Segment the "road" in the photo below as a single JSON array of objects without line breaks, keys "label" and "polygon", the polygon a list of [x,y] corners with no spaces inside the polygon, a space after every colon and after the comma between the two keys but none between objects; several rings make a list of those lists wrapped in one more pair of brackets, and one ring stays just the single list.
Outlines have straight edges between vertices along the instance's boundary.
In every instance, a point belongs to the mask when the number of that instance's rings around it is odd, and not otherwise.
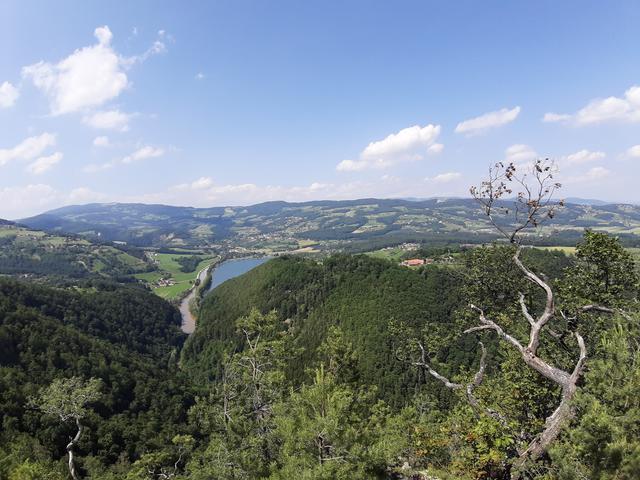
[{"label": "road", "polygon": [[[182,318],[182,324],[181,328],[184,333],[190,334],[194,332],[196,324],[196,320],[189,308],[189,304],[195,296],[198,288],[194,285],[189,292],[189,293],[182,301],[179,308]],[[209,269],[214,266],[210,264],[199,272],[197,276],[201,284],[205,278]]]}]

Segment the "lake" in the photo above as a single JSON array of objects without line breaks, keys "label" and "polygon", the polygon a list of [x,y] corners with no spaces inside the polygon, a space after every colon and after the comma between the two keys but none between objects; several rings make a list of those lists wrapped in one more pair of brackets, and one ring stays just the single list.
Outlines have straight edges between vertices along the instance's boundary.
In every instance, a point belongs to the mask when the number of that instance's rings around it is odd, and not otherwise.
[{"label": "lake", "polygon": [[[212,274],[211,285],[207,293],[208,293],[222,283],[228,280],[243,274],[264,263],[272,257],[263,257],[259,258],[253,257],[249,258],[240,258],[227,260],[215,266]],[[182,318],[182,329],[184,333],[191,334],[195,330],[196,324],[196,320],[190,311],[189,304],[195,295],[195,288],[182,301],[179,308]],[[197,276],[202,282],[206,274],[206,268]]]},{"label": "lake", "polygon": [[227,260],[216,266],[212,274],[212,280],[209,292],[225,281],[243,274],[264,263],[272,257],[264,257],[258,258],[252,257],[250,258],[240,258]]}]

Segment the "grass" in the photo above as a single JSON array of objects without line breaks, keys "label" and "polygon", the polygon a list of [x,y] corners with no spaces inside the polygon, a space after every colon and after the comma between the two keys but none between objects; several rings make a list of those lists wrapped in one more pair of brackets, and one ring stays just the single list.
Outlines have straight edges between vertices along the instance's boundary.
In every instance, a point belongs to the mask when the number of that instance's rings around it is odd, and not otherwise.
[{"label": "grass", "polygon": [[148,272],[136,274],[134,276],[135,278],[146,282],[151,284],[157,282],[163,276],[162,272],[154,271],[152,272]]},{"label": "grass", "polygon": [[305,239],[298,239],[298,244],[299,248],[309,247],[318,245],[318,242],[313,240]]},{"label": "grass", "polygon": [[157,287],[153,289],[153,292],[164,299],[171,300],[179,298],[185,292],[191,288],[192,284],[189,282],[181,282],[173,285],[167,286]]},{"label": "grass", "polygon": [[576,247],[566,246],[552,246],[548,247],[539,247],[542,249],[550,251],[561,251],[568,255],[572,255],[575,254]]},{"label": "grass", "polygon": [[214,257],[210,255],[201,255],[202,259],[194,272],[185,273],[180,270],[181,265],[175,260],[183,255],[157,253],[152,256],[158,264],[159,272],[151,272],[137,275],[135,277],[153,284],[163,277],[169,277],[176,283],[168,286],[161,286],[153,288],[154,293],[168,300],[177,299],[185,292],[191,288],[197,277],[197,274],[214,260]]},{"label": "grass", "polygon": [[394,261],[395,262],[400,262],[407,251],[402,249],[403,248],[386,248],[370,252],[366,252],[367,255],[377,258]]}]

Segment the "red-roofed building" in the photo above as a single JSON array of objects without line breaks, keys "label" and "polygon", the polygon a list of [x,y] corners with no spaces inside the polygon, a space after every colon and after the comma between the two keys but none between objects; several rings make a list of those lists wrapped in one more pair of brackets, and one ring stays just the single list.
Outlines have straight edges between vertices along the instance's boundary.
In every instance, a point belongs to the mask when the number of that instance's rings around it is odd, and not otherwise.
[{"label": "red-roofed building", "polygon": [[424,259],[409,259],[402,262],[402,265],[411,267],[414,266],[420,266],[425,264],[426,263]]}]

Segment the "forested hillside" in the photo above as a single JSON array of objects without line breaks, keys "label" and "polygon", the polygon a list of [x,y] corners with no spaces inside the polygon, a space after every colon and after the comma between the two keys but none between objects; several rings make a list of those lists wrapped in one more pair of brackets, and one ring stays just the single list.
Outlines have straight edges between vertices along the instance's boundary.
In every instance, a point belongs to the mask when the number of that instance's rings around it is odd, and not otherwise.
[{"label": "forested hillside", "polygon": [[76,236],[48,234],[42,231],[29,229],[15,224],[0,224],[0,274],[5,275],[29,277],[53,283],[70,283],[83,279],[110,279],[122,282],[133,282],[132,275],[152,270],[156,267],[147,262],[143,250],[123,245],[115,246],[110,244],[90,242],[83,238]]},{"label": "forested hillside", "polygon": [[[542,457],[519,464],[519,452],[539,434],[560,400],[560,389],[524,365],[515,351],[490,332],[463,333],[479,321],[468,303],[472,303],[518,338],[527,338],[519,291],[531,312],[544,309],[544,298],[513,262],[513,246],[488,246],[465,251],[461,263],[410,269],[367,256],[336,255],[320,262],[293,257],[278,258],[221,285],[203,302],[197,332],[182,346],[178,313],[162,300],[143,290],[98,284],[87,290],[63,290],[6,280],[0,281],[0,360],[3,433],[0,438],[0,479],[66,479],[65,447],[77,426],[47,413],[85,391],[76,416],[85,430],[73,449],[78,476],[95,479],[317,479],[430,478],[633,479],[638,470],[637,389],[640,385],[637,311],[638,279],[632,258],[609,236],[589,232],[574,256],[528,248],[520,254],[530,269],[546,276],[568,321],[554,322],[553,334],[541,338],[543,354],[561,368],[571,369],[579,350],[567,328],[578,328],[588,346],[587,370],[575,400],[576,416]],[[603,311],[570,314],[586,302],[597,302]],[[464,394],[466,384],[472,385],[472,397]]]},{"label": "forested hillside", "polygon": [[[281,328],[293,336],[297,354],[288,360],[288,379],[295,384],[309,379],[308,366],[319,361],[318,349],[326,339],[331,328],[336,326],[349,338],[355,350],[358,377],[365,383],[377,386],[382,397],[396,405],[404,403],[424,381],[419,370],[412,370],[395,356],[394,332],[388,327],[393,323],[402,324],[417,332],[427,328],[440,333],[442,342],[448,338],[458,310],[464,307],[464,272],[461,266],[428,266],[415,270],[363,255],[336,255],[320,262],[294,257],[276,258],[240,277],[227,281],[207,296],[200,310],[198,329],[189,339],[183,352],[183,366],[200,384],[220,377],[220,365],[225,349],[240,347],[242,340],[235,329],[234,320],[249,313],[253,307],[263,312],[275,311]],[[457,339],[439,354],[439,359],[451,366],[452,372],[475,359],[475,343],[471,337]],[[525,253],[526,259],[556,279],[563,271],[573,260],[561,252],[549,252],[531,249]],[[466,256],[471,259],[485,248]],[[504,292],[491,292],[498,297]]]},{"label": "forested hillside", "polygon": [[[411,268],[375,256],[338,254],[315,259],[283,255],[219,286],[200,303],[196,332],[185,341],[176,308],[143,289],[97,280],[69,282],[64,290],[0,279],[0,397],[3,429],[0,439],[0,479],[84,479],[256,480],[363,480],[374,479],[635,480],[640,472],[640,379],[639,272],[633,256],[616,237],[588,229],[572,253],[523,246],[524,231],[554,219],[561,205],[550,201],[555,187],[552,167],[538,160],[532,172],[539,188],[518,194],[514,223],[495,216],[510,213],[500,200],[517,174],[515,165],[495,165],[500,172],[471,191],[503,242],[455,249],[455,260],[443,245],[423,245],[417,254],[440,254],[444,261]],[[180,267],[199,261],[184,254]]]},{"label": "forested hillside", "polygon": [[86,467],[97,476],[106,466],[119,464],[123,469],[148,450],[159,448],[169,442],[186,420],[186,410],[192,401],[185,384],[176,373],[176,356],[184,337],[179,331],[180,317],[173,307],[145,290],[117,287],[79,291],[62,290],[0,279],[0,413],[3,427],[0,436],[0,478],[23,479],[66,478],[64,464],[54,463],[65,454],[64,446],[75,432],[73,423],[63,423],[38,411],[30,402],[41,389],[56,379],[73,377],[101,379],[101,396],[84,422],[86,429],[78,452],[86,458]]},{"label": "forested hillside", "polygon": [[[426,321],[435,325],[447,325],[460,302],[460,273],[451,269],[428,268],[418,272],[365,256],[333,256],[320,263],[295,257],[276,258],[240,277],[226,282],[208,296],[201,308],[197,332],[188,340],[183,356],[184,369],[203,381],[219,378],[222,353],[226,347],[240,345],[241,339],[235,332],[234,320],[249,313],[253,307],[265,313],[275,309],[281,330],[287,330],[293,337],[297,354],[288,359],[288,378],[294,385],[309,379],[305,369],[318,361],[317,349],[326,340],[330,327],[339,327],[354,345],[358,360],[358,377],[365,383],[377,386],[382,397],[401,405],[412,392],[417,382],[417,372],[411,370],[394,358],[388,324],[393,319],[407,323],[417,328]],[[462,351],[455,350],[455,355],[464,355]]]}]

